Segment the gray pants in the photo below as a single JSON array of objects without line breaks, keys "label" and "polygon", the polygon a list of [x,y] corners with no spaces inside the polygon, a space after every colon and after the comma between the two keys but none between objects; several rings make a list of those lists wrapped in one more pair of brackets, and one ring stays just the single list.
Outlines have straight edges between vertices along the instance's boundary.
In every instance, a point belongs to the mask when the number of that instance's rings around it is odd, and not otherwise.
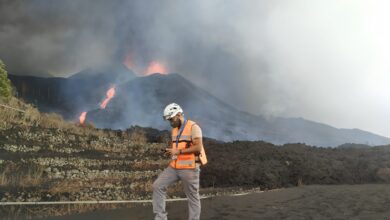
[{"label": "gray pants", "polygon": [[153,184],[153,211],[156,215],[155,216],[155,220],[167,220],[167,215],[165,202],[166,194],[167,187],[180,180],[182,181],[183,188],[186,195],[188,199],[189,220],[199,220],[200,216],[201,208],[199,193],[199,180],[200,168],[190,169],[174,169],[169,166],[160,174]]}]

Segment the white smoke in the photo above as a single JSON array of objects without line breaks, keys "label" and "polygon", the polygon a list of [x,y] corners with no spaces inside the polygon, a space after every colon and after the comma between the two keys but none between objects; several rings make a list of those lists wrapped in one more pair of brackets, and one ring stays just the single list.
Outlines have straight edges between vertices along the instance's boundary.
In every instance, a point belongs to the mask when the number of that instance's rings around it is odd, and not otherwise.
[{"label": "white smoke", "polygon": [[43,75],[67,76],[88,67],[114,62],[121,62],[130,50],[135,63],[144,68],[152,59],[162,60],[170,70],[180,73],[208,91],[239,109],[256,114],[305,118],[344,128],[358,128],[390,136],[390,105],[388,101],[390,97],[390,65],[388,61],[390,46],[388,40],[390,36],[389,17],[388,13],[390,6],[387,0],[255,0],[147,1],[113,1],[91,0],[51,2],[47,0],[19,1],[0,0],[0,55],[12,73]]}]

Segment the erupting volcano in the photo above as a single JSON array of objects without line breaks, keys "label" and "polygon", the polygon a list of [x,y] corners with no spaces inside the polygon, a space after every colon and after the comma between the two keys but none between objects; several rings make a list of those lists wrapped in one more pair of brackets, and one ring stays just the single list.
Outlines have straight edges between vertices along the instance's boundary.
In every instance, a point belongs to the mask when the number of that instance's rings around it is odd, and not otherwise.
[{"label": "erupting volcano", "polygon": [[149,65],[145,73],[145,75],[149,75],[154,73],[167,74],[168,72],[167,68],[161,63],[157,61],[152,61]]},{"label": "erupting volcano", "polygon": [[[167,75],[153,74],[149,76],[137,77],[133,71],[127,69],[123,64],[119,63],[119,67],[114,66],[96,70],[82,71],[67,79],[53,79],[10,75],[12,80],[22,97],[28,100],[38,100],[42,111],[53,111],[61,113],[70,120],[76,118],[82,124],[88,121],[98,128],[125,129],[134,126],[152,127],[162,130],[167,128],[167,124],[160,117],[161,112],[167,103],[173,102],[180,103],[186,110],[187,114],[208,129],[203,133],[206,136],[224,141],[241,140],[261,140],[277,144],[305,142],[307,144],[318,146],[338,146],[345,143],[367,143],[371,145],[386,145],[390,142],[388,138],[377,135],[357,129],[338,129],[331,126],[299,118],[285,118],[256,116],[238,110],[199,87],[179,74],[172,73]],[[42,91],[47,91],[46,95],[42,97]],[[49,94],[52,99],[48,101]]]},{"label": "erupting volcano", "polygon": [[[100,105],[100,109],[105,109],[110,100],[115,96],[115,86],[112,86],[106,93],[106,97]],[[84,124],[84,123],[86,119],[86,115],[87,117],[88,112],[82,112],[80,116],[79,115],[79,120],[80,124]]]},{"label": "erupting volcano", "polygon": [[142,65],[137,65],[137,62],[134,61],[132,53],[127,53],[123,60],[123,65],[127,67],[129,70],[137,72],[141,75],[146,76],[156,73],[162,74],[164,75],[168,74],[168,70],[167,68],[162,62],[158,60],[151,60],[146,68]]}]

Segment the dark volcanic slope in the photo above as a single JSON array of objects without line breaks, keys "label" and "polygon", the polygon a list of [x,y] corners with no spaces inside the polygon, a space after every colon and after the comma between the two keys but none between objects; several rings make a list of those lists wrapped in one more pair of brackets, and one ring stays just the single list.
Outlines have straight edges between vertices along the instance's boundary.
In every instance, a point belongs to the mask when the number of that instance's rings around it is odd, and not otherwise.
[{"label": "dark volcanic slope", "polygon": [[[265,118],[240,111],[220,100],[204,90],[196,86],[186,79],[178,74],[161,75],[157,74],[145,77],[137,77],[122,66],[117,66],[98,70],[86,70],[67,79],[46,79],[11,77],[12,81],[23,96],[27,96],[32,101],[38,100],[38,107],[44,111],[55,111],[60,113],[66,118],[75,120],[82,111],[89,111],[87,119],[98,127],[107,128],[123,129],[133,125],[137,125],[162,129],[168,129],[167,125],[161,118],[162,110],[168,103],[175,102],[179,104],[184,108],[186,116],[195,120],[201,125],[205,136],[227,141],[236,140],[263,140],[277,144],[303,142],[311,145],[322,146],[336,146],[346,143],[359,143],[373,145],[381,145],[390,143],[390,139],[357,129],[340,129],[300,118]],[[106,91],[111,85],[116,85],[117,93],[105,110],[96,110],[105,96]],[[51,91],[49,95],[42,96],[42,91]],[[35,92],[26,92],[26,88]],[[44,98],[50,96],[51,99]]]},{"label": "dark volcanic slope", "polygon": [[18,91],[18,96],[23,98],[28,101],[37,105],[40,111],[47,112],[55,112],[59,113],[68,119],[75,119],[83,111],[85,111],[98,108],[99,104],[104,98],[107,90],[112,86],[121,82],[128,81],[137,76],[121,64],[117,64],[97,69],[87,69],[68,78],[44,78],[28,76],[22,76],[8,75],[11,81]]},{"label": "dark volcanic slope", "polygon": [[98,127],[125,128],[134,125],[149,126],[161,129],[169,128],[161,118],[162,110],[167,103],[175,102],[180,104],[184,108],[186,116],[195,120],[203,127],[204,135],[226,141],[242,139],[251,140],[263,140],[278,144],[295,142],[304,142],[308,144],[320,146],[336,146],[346,143],[360,143],[378,145],[390,143],[390,139],[367,132],[355,129],[339,129],[326,125],[298,118],[273,118],[267,119],[239,111],[231,106],[216,98],[211,94],[196,86],[178,74],[161,75],[157,74],[147,77],[140,77],[118,86],[118,93],[105,111],[98,111],[90,114],[90,118]]},{"label": "dark volcanic slope", "polygon": [[55,105],[58,110],[62,109],[66,109],[66,106],[64,105],[65,97],[62,93],[62,87],[69,81],[65,78],[43,78],[31,76],[24,76],[8,75],[13,85],[16,87],[17,93],[16,95],[23,98],[27,101],[36,105],[39,106],[40,110],[46,112],[52,110]]},{"label": "dark volcanic slope", "polygon": [[[177,74],[162,75],[157,74],[147,77],[140,77],[118,86],[117,94],[108,107],[106,111],[101,111],[91,114],[90,118],[97,126],[106,127],[118,127],[123,128],[127,127],[131,124],[135,124],[143,126],[151,126],[159,128],[166,128],[167,123],[162,120],[162,111],[168,103],[175,102],[179,104],[184,108],[186,116],[198,121],[201,125],[206,126],[220,123],[220,128],[215,131],[216,134],[221,134],[217,137],[224,140],[223,133],[235,135],[231,133],[225,133],[230,129],[225,123],[239,118],[233,115],[238,112],[230,106],[219,100],[203,90],[197,87],[181,76]],[[246,116],[250,118],[249,114],[241,113],[240,117]],[[212,129],[207,129],[209,134],[211,134]],[[219,132],[223,127],[226,131]],[[220,119],[220,122],[215,121]]]}]

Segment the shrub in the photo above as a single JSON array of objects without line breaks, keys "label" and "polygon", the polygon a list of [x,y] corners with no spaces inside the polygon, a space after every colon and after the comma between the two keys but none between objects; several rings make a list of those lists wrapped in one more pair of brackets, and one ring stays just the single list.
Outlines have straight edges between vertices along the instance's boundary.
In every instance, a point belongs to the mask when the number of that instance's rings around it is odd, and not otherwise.
[{"label": "shrub", "polygon": [[6,162],[1,165],[0,170],[0,186],[17,187],[23,187],[38,186],[44,181],[43,176],[44,171],[44,167],[31,163],[26,163]]},{"label": "shrub", "polygon": [[5,70],[5,65],[0,59],[0,98],[7,100],[8,99],[11,97],[12,92],[10,80],[8,79],[8,75],[6,69]]}]

